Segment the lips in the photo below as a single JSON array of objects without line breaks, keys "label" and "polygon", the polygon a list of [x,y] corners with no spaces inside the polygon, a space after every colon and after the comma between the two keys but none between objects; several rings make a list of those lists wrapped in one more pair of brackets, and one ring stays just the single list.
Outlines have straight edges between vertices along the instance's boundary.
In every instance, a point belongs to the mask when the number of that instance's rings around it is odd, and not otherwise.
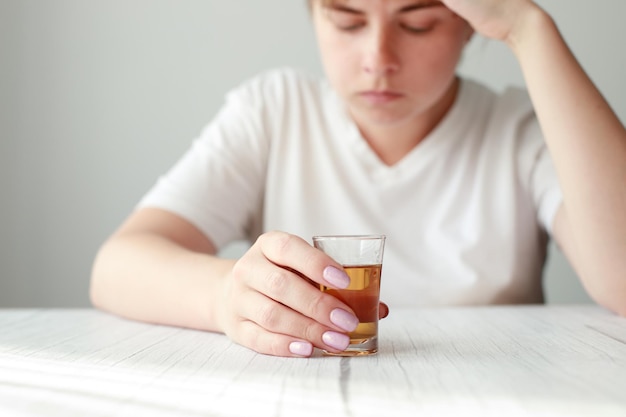
[{"label": "lips", "polygon": [[401,93],[385,90],[372,90],[370,91],[366,91],[359,93],[359,96],[369,103],[374,104],[384,104],[389,103],[395,101],[399,99],[403,96]]}]

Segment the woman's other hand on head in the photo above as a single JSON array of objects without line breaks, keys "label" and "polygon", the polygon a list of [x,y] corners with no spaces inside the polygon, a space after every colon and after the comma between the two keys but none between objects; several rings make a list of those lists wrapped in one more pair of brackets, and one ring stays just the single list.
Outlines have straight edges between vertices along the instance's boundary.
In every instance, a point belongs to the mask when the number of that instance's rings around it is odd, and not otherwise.
[{"label": "woman's other hand on head", "polygon": [[508,43],[514,37],[523,25],[527,17],[532,15],[536,12],[541,10],[533,1],[529,0],[440,0],[450,9],[468,22],[473,28],[477,32],[487,37],[504,41]]},{"label": "woman's other hand on head", "polygon": [[224,283],[218,315],[221,329],[235,342],[261,353],[278,356],[307,357],[311,355],[315,346],[332,352],[340,352],[350,344],[347,332],[354,330],[358,324],[358,320],[350,308],[333,296],[322,292],[312,282],[336,288],[346,288],[349,284],[349,279],[340,265],[299,237],[281,232],[270,232],[261,236],[235,265]]}]

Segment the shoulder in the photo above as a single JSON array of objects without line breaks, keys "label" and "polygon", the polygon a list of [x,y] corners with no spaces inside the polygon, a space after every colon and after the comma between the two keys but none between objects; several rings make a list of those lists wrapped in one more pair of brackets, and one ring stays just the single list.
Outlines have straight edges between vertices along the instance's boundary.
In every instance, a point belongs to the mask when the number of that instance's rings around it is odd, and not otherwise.
[{"label": "shoulder", "polygon": [[462,106],[470,119],[482,121],[484,132],[501,141],[504,136],[517,141],[526,139],[529,133],[534,139],[541,139],[541,135],[537,135],[538,124],[532,102],[526,89],[514,86],[506,88],[502,92],[497,92],[485,85],[473,80],[463,80]]},{"label": "shoulder", "polygon": [[471,79],[463,79],[463,93],[466,106],[470,106],[474,108],[478,107],[488,112],[489,116],[496,118],[500,118],[504,117],[510,119],[527,117],[529,114],[534,113],[531,100],[525,88],[515,86],[509,87],[500,92],[497,92],[484,84]]}]

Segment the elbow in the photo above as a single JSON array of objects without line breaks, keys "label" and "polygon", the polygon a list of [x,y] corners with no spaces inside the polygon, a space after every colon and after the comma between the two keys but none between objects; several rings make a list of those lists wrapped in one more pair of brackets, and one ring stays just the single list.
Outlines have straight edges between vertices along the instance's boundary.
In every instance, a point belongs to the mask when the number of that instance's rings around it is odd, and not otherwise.
[{"label": "elbow", "polygon": [[103,309],[106,304],[104,295],[105,293],[105,275],[104,271],[105,267],[104,256],[104,245],[97,253],[92,266],[89,288],[89,292],[88,294],[90,302],[92,306],[99,309]]},{"label": "elbow", "polygon": [[621,317],[625,317],[626,319],[626,303],[622,302],[621,305],[611,306],[606,305],[604,306],[615,314]]},{"label": "elbow", "polygon": [[591,297],[599,304],[617,315],[622,317],[626,317],[626,283],[618,288],[608,288],[596,295]]},{"label": "elbow", "polygon": [[626,317],[626,277],[621,271],[623,270],[622,265],[612,265],[611,268],[607,267],[591,272],[584,273],[581,271],[578,272],[581,282],[587,293],[597,304],[617,315],[622,317]]},{"label": "elbow", "polygon": [[[622,317],[626,317],[626,299],[623,299],[622,299],[620,304],[615,307],[617,308],[612,309],[616,314]],[[624,297],[625,298],[626,298],[626,296]]]},{"label": "elbow", "polygon": [[91,280],[89,288],[89,300],[92,306],[99,309],[102,309],[101,298],[100,300],[100,295],[97,289],[97,284],[95,283],[93,273],[91,279]]}]

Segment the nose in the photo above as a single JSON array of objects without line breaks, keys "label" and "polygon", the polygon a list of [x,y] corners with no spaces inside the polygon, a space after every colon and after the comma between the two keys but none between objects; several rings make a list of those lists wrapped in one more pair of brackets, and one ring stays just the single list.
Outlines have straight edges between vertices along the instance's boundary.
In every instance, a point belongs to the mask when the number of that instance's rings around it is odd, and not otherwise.
[{"label": "nose", "polygon": [[399,59],[394,47],[393,37],[385,29],[372,31],[371,35],[367,37],[367,42],[366,51],[363,64],[363,68],[366,73],[379,77],[389,75],[399,70],[400,66]]}]

